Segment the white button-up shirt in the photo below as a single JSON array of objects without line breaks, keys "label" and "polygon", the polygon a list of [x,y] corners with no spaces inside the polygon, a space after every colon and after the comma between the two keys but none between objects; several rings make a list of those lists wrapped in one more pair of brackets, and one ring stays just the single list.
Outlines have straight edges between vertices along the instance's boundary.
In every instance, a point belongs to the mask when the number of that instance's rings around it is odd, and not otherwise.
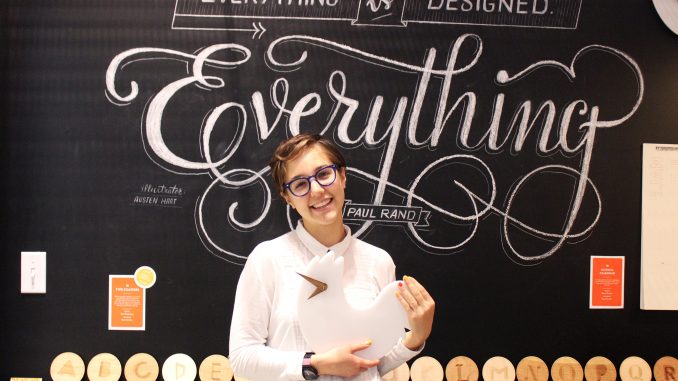
[{"label": "white button-up shirt", "polygon": [[[311,351],[302,334],[297,317],[297,295],[302,279],[297,273],[305,270],[307,265],[314,256],[323,256],[330,248],[338,256],[344,256],[344,266],[343,283],[345,295],[350,304],[356,307],[368,306],[385,286],[395,280],[395,266],[390,256],[383,250],[353,237],[349,228],[345,226],[347,233],[342,241],[328,248],[311,236],[299,221],[295,230],[269,241],[261,242],[249,256],[241,274],[237,287],[230,332],[230,362],[236,375],[253,381],[302,380],[302,362],[304,354]],[[377,381],[384,374],[418,354],[418,351],[411,351],[400,342],[380,360],[380,364],[363,372],[351,380],[357,381]],[[339,377],[321,376],[319,381],[344,380]]]}]

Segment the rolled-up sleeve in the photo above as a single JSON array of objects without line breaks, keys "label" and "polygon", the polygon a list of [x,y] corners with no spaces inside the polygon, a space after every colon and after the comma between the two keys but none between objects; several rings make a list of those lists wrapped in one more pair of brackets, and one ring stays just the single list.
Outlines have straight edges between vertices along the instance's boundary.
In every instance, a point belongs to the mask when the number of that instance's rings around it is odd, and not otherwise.
[{"label": "rolled-up sleeve", "polygon": [[378,367],[379,374],[383,376],[384,375],[393,369],[394,369],[416,356],[423,350],[424,346],[415,351],[413,351],[404,346],[401,338],[391,351],[381,358]]}]

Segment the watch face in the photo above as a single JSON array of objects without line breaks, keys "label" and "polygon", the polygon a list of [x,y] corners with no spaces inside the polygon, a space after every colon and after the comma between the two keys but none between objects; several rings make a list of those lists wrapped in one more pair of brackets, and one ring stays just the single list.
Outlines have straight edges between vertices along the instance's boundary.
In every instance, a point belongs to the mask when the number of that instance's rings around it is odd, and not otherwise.
[{"label": "watch face", "polygon": [[305,380],[314,380],[318,378],[318,374],[317,373],[313,368],[309,367],[304,367],[302,370],[302,374]]}]

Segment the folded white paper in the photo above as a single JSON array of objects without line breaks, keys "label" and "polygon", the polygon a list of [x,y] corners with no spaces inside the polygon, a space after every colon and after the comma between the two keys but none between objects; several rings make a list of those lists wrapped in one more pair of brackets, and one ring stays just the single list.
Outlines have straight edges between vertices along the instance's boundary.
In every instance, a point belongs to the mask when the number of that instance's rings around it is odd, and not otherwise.
[{"label": "folded white paper", "polygon": [[641,309],[654,310],[678,310],[678,145],[666,144],[643,144],[643,151],[641,241],[641,284],[640,303]]}]

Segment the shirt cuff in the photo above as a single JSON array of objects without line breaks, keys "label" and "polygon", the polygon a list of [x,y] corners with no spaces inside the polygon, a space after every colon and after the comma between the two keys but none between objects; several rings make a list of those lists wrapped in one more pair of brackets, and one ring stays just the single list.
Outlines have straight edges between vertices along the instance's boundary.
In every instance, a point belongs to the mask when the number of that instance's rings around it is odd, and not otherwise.
[{"label": "shirt cuff", "polygon": [[290,356],[292,360],[288,366],[287,373],[292,379],[297,380],[304,380],[302,371],[302,367],[304,356],[306,352],[295,352],[294,355]]},{"label": "shirt cuff", "polygon": [[416,350],[412,350],[406,347],[403,343],[403,337],[401,337],[398,342],[394,349],[394,354],[399,358],[407,358],[408,360],[416,356],[422,352],[425,346],[425,342],[421,346],[421,347]]}]

